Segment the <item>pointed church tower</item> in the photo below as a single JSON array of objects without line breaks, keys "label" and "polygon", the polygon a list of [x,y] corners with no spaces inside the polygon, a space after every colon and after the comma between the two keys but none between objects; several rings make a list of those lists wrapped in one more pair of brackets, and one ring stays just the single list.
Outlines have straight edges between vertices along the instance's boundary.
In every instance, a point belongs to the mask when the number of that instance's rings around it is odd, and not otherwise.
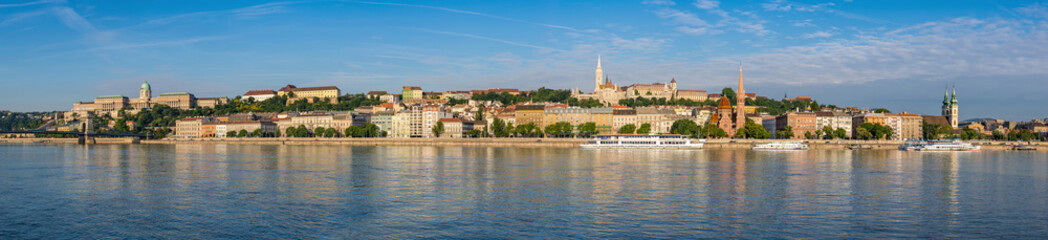
[{"label": "pointed church tower", "polygon": [[598,56],[598,60],[595,75],[596,76],[594,93],[598,92],[600,88],[601,83],[601,79],[603,75],[603,73],[601,65],[601,58],[599,54]]},{"label": "pointed church tower", "polygon": [[742,71],[742,64],[740,61],[739,70],[739,75],[738,90],[736,94],[736,113],[735,126],[736,132],[744,127],[746,122],[745,103],[746,95],[743,82]]},{"label": "pointed church tower", "polygon": [[958,102],[956,96],[956,87],[954,84],[950,104],[950,121],[951,127],[956,128],[958,128],[959,124]]}]

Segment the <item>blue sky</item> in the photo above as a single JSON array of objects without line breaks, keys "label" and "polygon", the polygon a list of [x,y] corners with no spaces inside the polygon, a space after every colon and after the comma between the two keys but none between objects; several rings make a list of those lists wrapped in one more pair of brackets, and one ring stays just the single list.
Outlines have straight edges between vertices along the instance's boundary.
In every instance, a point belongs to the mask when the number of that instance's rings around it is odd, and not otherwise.
[{"label": "blue sky", "polygon": [[675,77],[682,88],[716,91],[737,81],[737,62],[744,61],[747,90],[771,97],[809,95],[824,103],[872,108],[878,107],[923,114],[938,114],[944,85],[957,84],[962,118],[991,117],[1019,120],[1048,117],[1048,3],[1032,1],[793,1],[771,0],[747,1],[393,1],[122,1],[0,0],[0,83],[0,109],[17,111],[68,110],[74,101],[89,101],[98,95],[121,94],[135,97],[140,83],[148,79],[156,93],[190,91],[199,97],[234,96],[252,89],[276,89],[288,83],[300,86],[336,85],[345,92],[392,91],[404,85],[418,85],[429,91],[502,87],[528,89],[542,87],[591,89],[596,56],[602,54],[604,71],[617,84],[664,82]]}]

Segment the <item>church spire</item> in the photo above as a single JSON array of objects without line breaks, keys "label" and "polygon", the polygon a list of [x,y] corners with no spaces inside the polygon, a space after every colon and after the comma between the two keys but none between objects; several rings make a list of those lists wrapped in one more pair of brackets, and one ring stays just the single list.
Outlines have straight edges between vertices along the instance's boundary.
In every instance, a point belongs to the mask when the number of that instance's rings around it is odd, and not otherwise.
[{"label": "church spire", "polygon": [[956,85],[954,85],[953,88],[953,92],[951,98],[951,104],[957,104],[956,91]]},{"label": "church spire", "polygon": [[945,106],[949,104],[949,87],[948,84],[945,88],[944,94],[943,105]]}]

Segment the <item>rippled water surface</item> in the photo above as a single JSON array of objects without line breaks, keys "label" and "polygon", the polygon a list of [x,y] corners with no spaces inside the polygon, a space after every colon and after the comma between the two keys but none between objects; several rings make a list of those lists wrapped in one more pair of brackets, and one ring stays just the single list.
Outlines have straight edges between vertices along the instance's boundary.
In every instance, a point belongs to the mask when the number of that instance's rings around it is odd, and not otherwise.
[{"label": "rippled water surface", "polygon": [[1048,154],[1023,152],[925,153],[890,151],[819,150],[787,152],[756,152],[747,150],[645,151],[525,148],[280,146],[228,145],[95,145],[0,144],[0,239],[131,238],[207,239],[226,238],[396,238],[525,238],[529,239],[574,238],[772,238],[963,238],[1048,239]]}]

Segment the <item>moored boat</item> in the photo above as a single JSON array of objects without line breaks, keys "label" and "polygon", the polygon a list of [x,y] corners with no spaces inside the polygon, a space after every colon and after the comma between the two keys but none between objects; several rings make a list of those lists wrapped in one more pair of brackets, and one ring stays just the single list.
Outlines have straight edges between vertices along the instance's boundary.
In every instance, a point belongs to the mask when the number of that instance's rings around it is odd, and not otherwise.
[{"label": "moored boat", "polygon": [[680,135],[673,135],[669,134],[663,135],[619,134],[594,135],[587,143],[579,145],[584,148],[674,148],[695,149],[702,148],[706,141],[703,139],[694,140],[686,136]]},{"label": "moored boat", "polygon": [[928,143],[924,141],[914,140],[908,140],[898,147],[899,150],[906,151],[916,151],[920,148],[928,144]]},{"label": "moored boat", "polygon": [[926,144],[922,146],[917,148],[917,151],[979,151],[981,147],[979,146],[973,146],[972,144],[964,142],[960,140],[955,139],[953,140],[949,140],[931,141]]},{"label": "moored boat", "polygon": [[808,150],[809,146],[799,141],[792,141],[790,142],[775,142],[764,144],[759,144],[752,147],[753,150]]}]

